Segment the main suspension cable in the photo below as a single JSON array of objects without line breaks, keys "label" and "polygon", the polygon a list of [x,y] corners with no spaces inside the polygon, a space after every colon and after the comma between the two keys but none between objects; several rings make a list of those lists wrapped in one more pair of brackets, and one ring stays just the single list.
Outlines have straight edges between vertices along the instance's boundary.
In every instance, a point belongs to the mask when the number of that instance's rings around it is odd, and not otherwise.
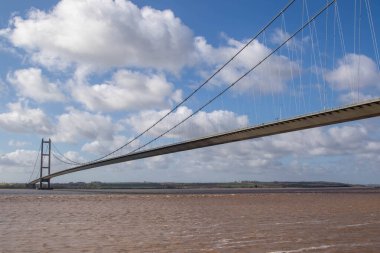
[{"label": "main suspension cable", "polygon": [[238,51],[225,63],[220,67],[208,78],[199,86],[194,90],[184,99],[158,120],[153,124],[145,130],[123,145],[111,152],[101,157],[88,162],[86,163],[90,163],[101,160],[113,154],[127,146],[139,138],[150,130],[166,118],[187,101],[213,78],[223,69],[231,62],[246,48],[271,25],[274,21],[284,13],[296,0],[291,0],[280,12],[271,19],[269,23],[268,23],[252,38]]},{"label": "main suspension cable", "polygon": [[294,33],[287,39],[275,49],[271,52],[259,62],[250,69],[236,80],[215,96],[206,103],[191,114],[169,129],[153,139],[141,146],[128,153],[129,154],[131,154],[145,147],[163,136],[179,126],[204,108],[210,104],[218,98],[244,78],[260,65],[271,56],[275,53],[283,46],[289,41],[293,38],[307,26],[319,16],[335,2],[337,0],[333,0],[330,2],[304,24]]},{"label": "main suspension cable", "polygon": [[40,153],[39,150],[41,150],[42,146],[42,144],[41,144],[38,149],[37,151],[37,155],[36,159],[34,163],[34,167],[32,172],[29,178],[28,182],[30,182],[33,175],[35,171],[38,159],[40,157]]},{"label": "main suspension cable", "polygon": [[53,156],[56,158],[60,161],[66,163],[64,164],[77,165],[81,165],[84,163],[80,163],[72,160],[68,158],[63,154],[59,150],[54,144],[52,141],[52,146],[59,155],[68,161],[69,162],[66,162],[59,158],[55,155]]}]

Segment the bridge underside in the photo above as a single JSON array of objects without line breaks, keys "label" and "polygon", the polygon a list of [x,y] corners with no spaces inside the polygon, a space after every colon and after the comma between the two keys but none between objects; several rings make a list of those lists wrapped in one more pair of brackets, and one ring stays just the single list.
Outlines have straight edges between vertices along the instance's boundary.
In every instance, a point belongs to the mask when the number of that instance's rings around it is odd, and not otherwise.
[{"label": "bridge underside", "polygon": [[[178,143],[147,150],[103,160],[92,163],[82,165],[48,175],[43,177],[44,180],[71,173],[98,167],[136,160],[156,156],[217,145],[267,136],[306,129],[340,123],[368,118],[380,116],[380,97],[379,99],[368,101],[362,103],[302,116],[251,127],[206,137]],[[37,179],[29,183],[34,184],[41,180]]]}]

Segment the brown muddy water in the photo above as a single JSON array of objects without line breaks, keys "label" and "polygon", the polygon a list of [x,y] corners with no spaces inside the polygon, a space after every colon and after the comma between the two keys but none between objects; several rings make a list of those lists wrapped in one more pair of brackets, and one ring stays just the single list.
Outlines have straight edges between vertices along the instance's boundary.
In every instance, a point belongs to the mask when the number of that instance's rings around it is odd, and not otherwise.
[{"label": "brown muddy water", "polygon": [[317,190],[231,191],[225,190],[201,191],[131,191],[68,191],[0,190],[0,252],[185,252],[380,252],[380,190],[331,190]]}]

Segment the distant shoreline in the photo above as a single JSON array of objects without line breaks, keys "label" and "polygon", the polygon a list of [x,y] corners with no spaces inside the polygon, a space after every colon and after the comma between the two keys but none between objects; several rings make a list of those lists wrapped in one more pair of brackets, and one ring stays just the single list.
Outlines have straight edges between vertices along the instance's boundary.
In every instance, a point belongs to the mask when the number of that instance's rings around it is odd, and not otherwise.
[{"label": "distant shoreline", "polygon": [[[143,190],[184,189],[277,189],[300,188],[309,188],[313,189],[318,188],[332,188],[373,187],[380,187],[379,185],[358,185],[334,182],[313,181],[307,182],[280,182],[276,181],[272,182],[248,181],[243,181],[239,182],[208,183],[178,183],[168,182],[164,183],[146,182],[121,182],[117,183],[95,182],[88,183],[82,182],[58,183],[52,183],[52,187],[55,189],[93,189],[126,190],[130,190],[139,189]],[[31,185],[19,183],[0,183],[0,189],[20,189],[35,188]]]},{"label": "distant shoreline", "polygon": [[296,195],[301,194],[380,194],[380,187],[323,187],[321,188],[209,188],[165,189],[67,189],[40,190],[30,189],[0,189],[0,195],[57,195],[148,195],[194,195],[203,196],[226,195],[262,194],[292,194]]}]

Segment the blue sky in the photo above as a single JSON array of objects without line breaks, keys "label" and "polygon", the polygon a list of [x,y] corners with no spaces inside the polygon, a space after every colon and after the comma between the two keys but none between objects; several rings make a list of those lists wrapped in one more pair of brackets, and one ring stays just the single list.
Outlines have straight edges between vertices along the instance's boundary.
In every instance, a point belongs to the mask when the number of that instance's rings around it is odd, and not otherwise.
[{"label": "blue sky", "polygon": [[[103,0],[83,1],[7,1],[0,3],[0,139],[0,182],[25,182],[31,175],[41,138],[51,138],[56,148],[69,159],[84,162],[102,156],[123,145],[153,123],[182,100],[241,48],[286,5],[288,1],[169,1],[107,1]],[[271,121],[380,97],[380,77],[377,41],[379,41],[380,5],[374,0],[347,0],[332,6],[313,23],[281,48],[277,52],[224,95],[180,127],[147,147],[152,147]],[[56,181],[170,181],[193,182],[250,180],[278,181],[321,180],[360,183],[380,183],[379,156],[380,147],[379,118],[360,121],[192,151],[106,167],[64,176]],[[144,144],[196,110],[243,74],[276,48],[305,22],[326,4],[325,0],[316,1],[298,0],[232,62],[175,112],[141,138],[115,154],[124,154]],[[65,168],[63,164],[53,161],[53,172]]]}]

